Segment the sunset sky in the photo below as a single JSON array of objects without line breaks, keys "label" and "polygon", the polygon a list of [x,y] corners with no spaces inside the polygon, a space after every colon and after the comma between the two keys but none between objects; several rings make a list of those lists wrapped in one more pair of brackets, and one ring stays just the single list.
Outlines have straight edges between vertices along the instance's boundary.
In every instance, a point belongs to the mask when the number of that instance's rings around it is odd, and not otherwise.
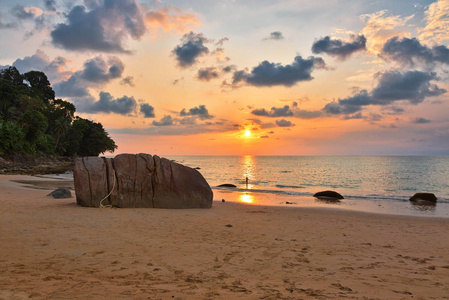
[{"label": "sunset sky", "polygon": [[279,1],[253,0],[180,1],[94,0],[74,1],[60,0],[0,1],[0,67],[15,66],[22,73],[32,70],[44,71],[49,78],[57,97],[73,102],[79,115],[101,123],[118,145],[117,153],[146,153],[163,155],[449,155],[449,0],[430,1],[418,0],[283,0]]}]

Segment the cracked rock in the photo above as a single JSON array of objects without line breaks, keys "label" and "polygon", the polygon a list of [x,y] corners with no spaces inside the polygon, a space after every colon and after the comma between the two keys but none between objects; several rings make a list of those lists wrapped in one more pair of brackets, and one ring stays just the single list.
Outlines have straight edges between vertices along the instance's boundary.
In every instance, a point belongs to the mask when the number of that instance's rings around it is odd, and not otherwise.
[{"label": "cracked rock", "polygon": [[97,157],[83,157],[75,160],[74,175],[76,200],[78,205],[90,207],[100,207],[100,202],[104,199],[102,204],[125,208],[211,208],[213,196],[211,188],[204,178],[197,170],[182,165],[164,158],[147,154],[120,154],[113,158]]}]

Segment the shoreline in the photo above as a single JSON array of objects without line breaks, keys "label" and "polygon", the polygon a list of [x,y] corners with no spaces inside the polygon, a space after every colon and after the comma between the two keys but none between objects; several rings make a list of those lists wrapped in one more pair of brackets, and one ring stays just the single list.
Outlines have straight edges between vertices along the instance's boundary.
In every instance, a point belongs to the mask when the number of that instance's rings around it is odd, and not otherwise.
[{"label": "shoreline", "polygon": [[445,202],[438,202],[434,205],[426,205],[416,204],[407,200],[400,201],[396,200],[380,199],[366,199],[354,197],[341,200],[339,203],[331,203],[320,200],[312,196],[304,196],[280,194],[273,194],[261,193],[253,190],[243,191],[237,191],[218,189],[213,189],[214,193],[214,199],[235,202],[250,205],[261,205],[277,207],[299,208],[320,209],[326,209],[344,211],[350,211],[356,213],[368,213],[376,215],[399,216],[434,218],[438,218],[449,219],[449,203]]},{"label": "shoreline", "polygon": [[[368,213],[377,215],[398,216],[423,217],[428,218],[449,218],[449,203],[445,202],[438,202],[434,205],[428,205],[416,204],[407,200],[389,200],[388,198],[382,199],[368,199],[353,197],[347,198],[342,200],[338,203],[330,203],[316,198],[312,196],[267,193],[251,189],[246,190],[242,189],[235,190],[212,187],[214,194],[214,203],[222,200],[249,205],[276,207],[323,209],[349,211],[356,213]],[[10,180],[18,183],[26,188],[37,189],[44,189],[51,191],[59,187],[67,187],[72,190],[73,197],[75,197],[73,179],[68,179],[64,174],[60,175],[54,174],[47,174],[45,175],[0,175],[0,180],[6,176],[12,176]]]},{"label": "shoreline", "polygon": [[[216,197],[211,209],[101,209],[80,207],[75,204],[75,198],[55,199],[46,196],[50,190],[30,189],[10,180],[28,180],[31,176],[9,176],[0,176],[0,236],[2,243],[0,250],[0,298],[11,299],[23,298],[42,299],[84,299],[91,296],[97,299],[217,299],[302,298],[331,299],[340,298],[363,299],[445,298],[449,293],[449,260],[445,250],[449,248],[449,219],[386,215],[322,208],[248,205],[229,201],[223,202]],[[45,182],[47,177],[35,180]]]},{"label": "shoreline", "polygon": [[23,154],[17,154],[13,155],[9,155],[0,157],[0,175],[24,175],[47,174],[51,174],[64,173],[73,170],[74,164],[74,158],[72,157],[45,155],[36,155],[38,156]]}]

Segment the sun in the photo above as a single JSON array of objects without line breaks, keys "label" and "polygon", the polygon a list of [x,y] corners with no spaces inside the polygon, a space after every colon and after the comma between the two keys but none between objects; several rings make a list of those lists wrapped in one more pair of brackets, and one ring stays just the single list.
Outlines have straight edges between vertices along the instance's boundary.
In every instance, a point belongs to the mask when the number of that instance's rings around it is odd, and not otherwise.
[{"label": "sun", "polygon": [[249,137],[251,134],[250,130],[246,130],[245,133],[245,137]]}]

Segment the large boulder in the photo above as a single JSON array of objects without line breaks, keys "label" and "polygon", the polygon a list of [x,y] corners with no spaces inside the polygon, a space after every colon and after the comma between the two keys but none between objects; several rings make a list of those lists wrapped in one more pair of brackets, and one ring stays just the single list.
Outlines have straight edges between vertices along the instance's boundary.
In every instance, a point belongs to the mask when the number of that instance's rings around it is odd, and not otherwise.
[{"label": "large boulder", "polygon": [[209,185],[201,174],[196,170],[154,155],[144,154],[120,154],[113,158],[95,157],[84,157],[75,159],[74,176],[76,200],[78,205],[90,207],[100,207],[100,201],[104,205],[126,208],[136,208],[140,207],[153,208],[208,208],[212,207],[213,194]]}]

